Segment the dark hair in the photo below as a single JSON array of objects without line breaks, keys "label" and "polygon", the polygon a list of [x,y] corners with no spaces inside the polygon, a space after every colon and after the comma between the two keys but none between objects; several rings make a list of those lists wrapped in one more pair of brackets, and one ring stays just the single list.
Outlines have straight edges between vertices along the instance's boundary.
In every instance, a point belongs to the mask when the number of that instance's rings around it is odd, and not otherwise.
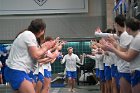
[{"label": "dark hair", "polygon": [[[54,40],[52,37],[48,36],[46,37],[44,38],[46,39],[37,38],[37,41],[40,46],[42,42],[43,44],[44,42]],[[41,41],[42,40],[44,41]]]},{"label": "dark hair", "polygon": [[111,28],[107,29],[103,32],[108,33],[112,33],[113,31],[113,29],[109,29]]},{"label": "dark hair", "polygon": [[115,34],[116,33],[116,29],[114,28],[113,27],[112,33]]},{"label": "dark hair", "polygon": [[46,38],[45,36],[45,41],[49,41],[54,40],[52,37],[48,36]]},{"label": "dark hair", "polygon": [[42,19],[36,19],[32,20],[28,28],[28,30],[35,34],[39,32],[41,30],[45,29],[46,28],[46,24],[44,23]]},{"label": "dark hair", "polygon": [[125,16],[120,14],[121,15],[117,15],[115,18],[115,24],[116,22],[119,26],[124,27],[125,25],[125,20],[126,20]]},{"label": "dark hair", "polygon": [[126,20],[126,27],[130,28],[131,30],[136,31],[140,29],[140,21],[136,20],[138,19],[132,18],[130,18]]}]

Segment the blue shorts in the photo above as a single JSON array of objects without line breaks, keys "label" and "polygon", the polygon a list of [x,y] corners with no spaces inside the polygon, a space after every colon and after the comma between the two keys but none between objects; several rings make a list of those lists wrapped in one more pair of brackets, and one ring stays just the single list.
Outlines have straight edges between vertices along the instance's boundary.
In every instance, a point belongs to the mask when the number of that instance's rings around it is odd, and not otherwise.
[{"label": "blue shorts", "polygon": [[0,74],[2,74],[2,71],[0,69]]},{"label": "blue shorts", "polygon": [[125,78],[131,85],[131,74],[129,73],[123,73],[119,72],[119,80],[121,77]]},{"label": "blue shorts", "polygon": [[31,82],[32,82],[32,81],[27,73],[23,71],[12,69],[8,67],[6,67],[4,71],[4,75],[7,82],[9,82],[12,88],[12,89],[17,90],[19,89],[21,84],[24,80],[25,79]]},{"label": "blue shorts", "polygon": [[114,77],[115,79],[115,75],[117,70],[117,66],[116,65],[115,67],[113,63],[111,66],[111,77]]},{"label": "blue shorts", "polygon": [[67,78],[71,78],[76,79],[77,77],[77,72],[75,71],[66,71],[66,76]]},{"label": "blue shorts", "polygon": [[118,88],[120,88],[119,80],[120,78],[119,77],[119,73],[117,69],[114,76],[114,77],[116,81],[117,87]]},{"label": "blue shorts", "polygon": [[95,69],[96,77],[99,77],[99,68],[97,68]]},{"label": "blue shorts", "polygon": [[44,77],[47,78],[51,78],[52,76],[51,71],[49,71],[46,69],[44,69]]},{"label": "blue shorts", "polygon": [[42,81],[40,82],[44,83],[44,75],[43,77],[42,73],[39,72],[38,74],[38,78],[37,81]]},{"label": "blue shorts", "polygon": [[99,70],[100,81],[103,82],[105,82],[104,70]]},{"label": "blue shorts", "polygon": [[52,76],[51,71],[49,71],[46,69],[44,69],[44,77],[43,74],[39,72],[37,81],[42,81],[40,82],[44,83],[44,78],[51,78]]},{"label": "blue shorts", "polygon": [[32,81],[33,82],[37,83],[38,75],[39,74],[35,74],[35,76],[32,71],[29,73],[28,74],[29,76]]},{"label": "blue shorts", "polygon": [[111,70],[110,66],[105,66],[104,70],[105,80],[111,80],[112,79],[111,76]]},{"label": "blue shorts", "polygon": [[34,78],[36,77],[33,75],[33,71],[30,71],[30,73],[28,73],[29,76],[33,83],[34,82],[35,82]]},{"label": "blue shorts", "polygon": [[34,76],[33,74],[33,79],[35,83],[37,83],[38,75],[36,73]]},{"label": "blue shorts", "polygon": [[131,83],[132,87],[133,87],[138,84],[140,83],[140,71],[136,70],[131,74]]}]

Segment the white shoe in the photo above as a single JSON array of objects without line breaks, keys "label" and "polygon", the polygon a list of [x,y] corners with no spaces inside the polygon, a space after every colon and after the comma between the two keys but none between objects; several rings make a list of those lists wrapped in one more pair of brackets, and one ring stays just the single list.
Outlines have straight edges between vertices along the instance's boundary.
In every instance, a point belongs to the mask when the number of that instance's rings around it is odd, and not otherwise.
[{"label": "white shoe", "polygon": [[99,80],[98,83],[95,85],[100,85],[100,84]]},{"label": "white shoe", "polygon": [[70,92],[73,90],[70,88],[67,90]]},{"label": "white shoe", "polygon": [[73,93],[76,92],[73,88],[72,91]]}]

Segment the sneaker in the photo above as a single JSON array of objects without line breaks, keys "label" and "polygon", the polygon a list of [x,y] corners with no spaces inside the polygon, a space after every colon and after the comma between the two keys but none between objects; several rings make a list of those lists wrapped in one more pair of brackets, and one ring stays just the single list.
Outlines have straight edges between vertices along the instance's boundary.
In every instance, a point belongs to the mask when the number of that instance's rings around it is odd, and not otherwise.
[{"label": "sneaker", "polygon": [[100,84],[99,80],[98,83],[95,85],[100,85]]},{"label": "sneaker", "polygon": [[70,88],[67,90],[70,92],[73,90]]},{"label": "sneaker", "polygon": [[75,89],[72,89],[72,91],[73,93],[76,92]]}]

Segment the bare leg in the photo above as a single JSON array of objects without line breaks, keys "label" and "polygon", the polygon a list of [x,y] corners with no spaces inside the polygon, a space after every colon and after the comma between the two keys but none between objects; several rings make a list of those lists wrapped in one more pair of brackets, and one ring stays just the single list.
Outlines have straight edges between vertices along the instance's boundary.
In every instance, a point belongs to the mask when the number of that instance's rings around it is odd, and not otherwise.
[{"label": "bare leg", "polygon": [[44,78],[44,83],[43,88],[41,93],[49,93],[50,86],[51,80],[50,78]]},{"label": "bare leg", "polygon": [[132,93],[140,93],[140,83],[139,83],[133,87],[132,88]]},{"label": "bare leg", "polygon": [[19,87],[19,92],[22,93],[35,93],[34,87],[32,83],[29,81],[25,79],[21,84],[20,89]]},{"label": "bare leg", "polygon": [[38,81],[35,88],[36,93],[41,93],[42,86],[43,86],[41,81]]},{"label": "bare leg", "polygon": [[106,80],[104,84],[105,88],[105,93],[107,93],[107,82]]},{"label": "bare leg", "polygon": [[68,90],[71,91],[72,89],[72,78],[69,77],[68,80],[68,85],[70,89]]},{"label": "bare leg", "polygon": [[105,83],[104,82],[100,82],[100,86],[101,90],[102,93],[105,93]]},{"label": "bare leg", "polygon": [[75,79],[72,79],[72,92],[75,92],[74,87],[75,89],[75,81],[76,83]]},{"label": "bare leg", "polygon": [[111,93],[111,83],[112,81],[111,80],[107,80],[106,83],[106,85],[107,93]]},{"label": "bare leg", "polygon": [[132,93],[131,86],[131,85],[125,78],[121,77],[120,80],[120,92],[123,93]]},{"label": "bare leg", "polygon": [[114,77],[112,77],[112,93],[118,93],[118,91],[116,81]]},{"label": "bare leg", "polygon": [[36,82],[33,81],[32,83],[34,87],[34,90],[36,86]]},{"label": "bare leg", "polygon": [[0,84],[3,84],[2,74],[0,74]]}]

